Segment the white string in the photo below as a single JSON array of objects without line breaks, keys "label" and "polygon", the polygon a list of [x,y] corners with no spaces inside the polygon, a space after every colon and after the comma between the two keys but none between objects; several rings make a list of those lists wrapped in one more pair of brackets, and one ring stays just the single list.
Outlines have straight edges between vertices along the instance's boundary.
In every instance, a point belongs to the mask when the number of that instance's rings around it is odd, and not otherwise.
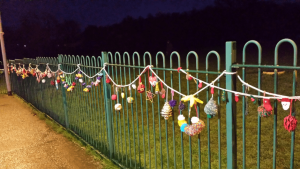
[{"label": "white string", "polygon": [[174,89],[167,85],[157,74],[153,71],[151,67],[149,67],[149,68],[156,77],[168,88],[174,90],[174,92],[175,92],[180,95],[185,97],[187,95],[185,95]]},{"label": "white string", "polygon": [[139,78],[147,69],[149,67],[150,70],[151,68],[151,66],[149,65],[147,66],[146,66],[139,76],[130,83],[125,85],[120,85],[116,84],[113,80],[109,75],[107,71],[104,69],[103,70],[105,71],[106,75],[111,81],[115,86],[120,87],[126,87],[130,86],[138,80]]},{"label": "white string", "polygon": [[[291,99],[300,99],[300,96],[294,96],[288,97],[290,96],[281,95],[263,91],[251,85],[250,85],[241,79],[239,75],[237,75],[238,79],[240,80],[242,84],[252,88],[253,89],[269,95],[273,95],[273,97],[268,97],[257,95],[251,95],[246,93],[238,92],[222,88],[214,85],[215,82],[221,78],[224,74],[227,74],[232,75],[237,73],[235,72],[226,72],[226,70],[224,70],[215,80],[210,83],[208,83],[204,81],[194,77],[190,75],[193,79],[200,81],[207,85],[203,88],[192,95],[196,95],[210,86],[220,90],[223,90],[227,92],[234,93],[235,95],[250,96],[257,98],[276,99],[286,98]],[[167,85],[153,70],[151,65],[146,66],[139,76],[130,83],[125,85],[120,85],[116,84],[105,69],[106,65],[111,65],[113,64],[104,63],[103,67],[98,73],[93,76],[89,76],[84,72],[80,69],[80,64],[77,65],[78,68],[74,71],[69,73],[64,71],[60,68],[60,64],[58,64],[58,68],[55,72],[51,70],[47,62],[47,69],[51,72],[57,73],[59,71],[63,72],[65,74],[69,74],[67,75],[74,74],[77,70],[81,71],[85,76],[89,78],[93,78],[97,76],[100,72],[104,71],[113,84],[118,87],[128,87],[137,81],[142,74],[149,68],[154,75],[169,89],[172,90],[178,94],[182,96],[187,96],[183,94]],[[180,71],[186,74],[187,74],[187,72],[181,69],[180,70]],[[38,70],[38,65],[36,65],[36,69]],[[19,64],[19,69],[20,67],[20,62]],[[30,66],[32,68],[30,63],[29,67]]]}]

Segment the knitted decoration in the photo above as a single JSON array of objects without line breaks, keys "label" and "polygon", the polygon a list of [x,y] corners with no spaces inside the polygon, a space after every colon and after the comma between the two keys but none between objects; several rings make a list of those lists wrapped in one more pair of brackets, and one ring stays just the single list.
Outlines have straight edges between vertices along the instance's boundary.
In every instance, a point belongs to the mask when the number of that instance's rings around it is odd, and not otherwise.
[{"label": "knitted decoration", "polygon": [[170,100],[169,103],[171,107],[175,107],[177,103],[177,101],[175,100]]},{"label": "knitted decoration", "polygon": [[181,101],[178,107],[180,111],[184,110],[185,108],[185,106]]},{"label": "knitted decoration", "polygon": [[122,105],[119,103],[118,103],[114,106],[115,110],[121,110],[122,109]]},{"label": "knitted decoration", "polygon": [[127,100],[128,103],[133,103],[134,100],[133,97],[128,97]]},{"label": "knitted decoration", "polygon": [[263,103],[264,107],[266,110],[267,111],[272,113],[272,109],[273,111],[271,104],[270,103],[270,99],[263,99]]},{"label": "knitted decoration", "polygon": [[216,103],[217,102],[213,100],[213,97],[211,97],[211,98],[205,106],[204,109],[205,113],[209,115],[214,116],[218,113],[218,107]]},{"label": "knitted decoration", "polygon": [[224,89],[222,92],[222,97],[221,97],[223,102],[227,101],[226,100],[226,91]]},{"label": "knitted decoration", "polygon": [[251,96],[251,102],[252,100],[253,104],[256,104],[256,100],[251,94],[250,98]]},{"label": "knitted decoration", "polygon": [[264,106],[265,105],[260,105],[262,106],[259,106],[257,110],[259,115],[262,117],[266,117],[271,115],[272,113],[272,111],[267,111]]},{"label": "knitted decoration", "polygon": [[[297,119],[293,116],[292,115],[292,106],[290,106],[290,115],[288,115],[288,116],[284,118],[284,125],[285,129],[289,131],[289,132],[294,131],[297,125]],[[290,103],[289,101],[290,105],[292,105],[292,103],[293,99],[291,99]],[[284,100],[285,101],[287,102],[287,100]],[[283,101],[283,99],[281,100]]]},{"label": "knitted decoration", "polygon": [[51,79],[50,85],[54,86],[55,84],[56,83],[52,80]]},{"label": "knitted decoration", "polygon": [[141,75],[139,78],[139,84],[137,89],[139,93],[143,93],[145,91],[145,87],[142,83],[141,79]]},{"label": "knitted decoration", "polygon": [[203,129],[204,129],[205,125],[205,123],[197,117],[192,117],[191,122],[192,120],[192,125],[187,125],[184,130],[184,131],[187,135],[192,136],[200,134]]},{"label": "knitted decoration", "polygon": [[172,109],[169,103],[167,102],[166,101],[162,109],[160,115],[161,113],[162,118],[163,116],[165,120],[168,120],[169,117],[172,116]]}]

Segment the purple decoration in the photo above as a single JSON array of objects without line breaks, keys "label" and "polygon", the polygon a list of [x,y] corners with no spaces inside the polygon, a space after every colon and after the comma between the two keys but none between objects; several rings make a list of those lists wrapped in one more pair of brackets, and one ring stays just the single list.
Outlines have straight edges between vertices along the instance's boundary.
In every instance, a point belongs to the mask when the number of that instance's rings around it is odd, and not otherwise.
[{"label": "purple decoration", "polygon": [[180,103],[179,106],[179,110],[181,110],[181,111],[185,109],[185,105],[182,103]]},{"label": "purple decoration", "polygon": [[80,78],[76,77],[75,76],[75,80],[78,80]]},{"label": "purple decoration", "polygon": [[65,84],[67,82],[63,81],[62,84]]},{"label": "purple decoration", "polygon": [[99,76],[98,75],[97,80],[100,80],[102,78]]},{"label": "purple decoration", "polygon": [[92,86],[91,85],[87,85],[86,88],[91,88]]},{"label": "purple decoration", "polygon": [[82,86],[85,86],[86,84],[87,83],[82,83]]},{"label": "purple decoration", "polygon": [[175,100],[170,100],[169,103],[171,107],[175,107],[177,103],[177,101]]},{"label": "purple decoration", "polygon": [[69,88],[69,85],[66,85],[66,88]]},{"label": "purple decoration", "polygon": [[81,74],[81,71],[79,71],[78,74]]},{"label": "purple decoration", "polygon": [[94,85],[94,82],[91,82],[91,85]]}]

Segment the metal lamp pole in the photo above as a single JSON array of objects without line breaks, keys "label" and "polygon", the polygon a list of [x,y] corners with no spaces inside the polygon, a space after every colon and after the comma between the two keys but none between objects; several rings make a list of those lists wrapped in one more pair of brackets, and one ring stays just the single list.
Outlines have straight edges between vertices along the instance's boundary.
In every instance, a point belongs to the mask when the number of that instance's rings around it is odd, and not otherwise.
[{"label": "metal lamp pole", "polygon": [[6,58],[6,54],[4,42],[4,36],[3,38],[4,33],[2,28],[1,13],[0,11],[0,40],[1,46],[2,56],[4,68],[5,78],[6,82],[7,90],[8,95],[10,96],[12,95],[10,81],[8,74],[7,62]]}]

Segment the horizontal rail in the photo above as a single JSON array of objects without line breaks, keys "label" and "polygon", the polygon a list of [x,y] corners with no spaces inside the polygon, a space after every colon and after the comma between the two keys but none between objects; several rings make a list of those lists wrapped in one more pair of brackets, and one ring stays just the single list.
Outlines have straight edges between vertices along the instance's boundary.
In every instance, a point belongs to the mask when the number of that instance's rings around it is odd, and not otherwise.
[{"label": "horizontal rail", "polygon": [[266,65],[259,65],[243,64],[234,64],[233,63],[232,68],[244,68],[242,67],[247,68],[260,68],[275,69],[287,69],[296,70],[300,70],[300,67],[290,66],[282,66]]}]

